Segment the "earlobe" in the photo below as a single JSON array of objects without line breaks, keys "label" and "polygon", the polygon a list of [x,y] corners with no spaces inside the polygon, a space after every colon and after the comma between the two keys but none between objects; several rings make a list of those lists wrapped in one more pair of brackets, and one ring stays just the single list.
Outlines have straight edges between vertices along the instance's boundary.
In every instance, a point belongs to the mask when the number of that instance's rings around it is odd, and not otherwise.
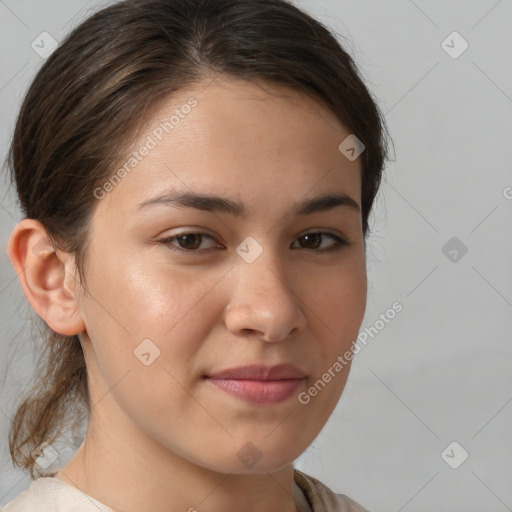
[{"label": "earlobe", "polygon": [[85,326],[80,312],[79,293],[79,284],[77,280],[73,256],[67,253],[57,252],[51,244],[43,225],[36,220],[26,218],[17,224],[10,237],[8,247],[8,254],[17,273],[25,295],[33,308],[49,326],[55,332],[65,335],[74,335],[85,331]]}]

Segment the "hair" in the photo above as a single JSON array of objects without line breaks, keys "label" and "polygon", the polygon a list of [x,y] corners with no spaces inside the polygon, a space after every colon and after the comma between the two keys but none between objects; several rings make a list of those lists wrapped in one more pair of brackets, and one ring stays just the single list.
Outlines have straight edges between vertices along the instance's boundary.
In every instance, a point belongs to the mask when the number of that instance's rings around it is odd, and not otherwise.
[{"label": "hair", "polygon": [[[6,161],[24,216],[41,222],[53,246],[74,255],[80,282],[86,287],[85,270],[88,227],[97,201],[92,192],[112,175],[116,164],[133,141],[136,130],[146,114],[172,93],[200,83],[213,74],[239,79],[279,85],[304,92],[327,106],[347,128],[363,142],[361,188],[362,227],[365,241],[368,234],[368,218],[377,193],[388,152],[385,120],[350,55],[342,48],[335,35],[321,23],[286,0],[128,0],[118,2],[95,13],[74,29],[44,63],[27,91],[18,116]],[[50,445],[63,434],[65,425],[72,424],[73,430],[81,418],[90,413],[86,365],[78,336],[67,336],[54,332],[45,323],[42,335],[43,347],[32,387],[17,407],[9,432],[9,448],[12,462],[33,477],[46,474],[34,461],[33,451],[47,441]]]}]

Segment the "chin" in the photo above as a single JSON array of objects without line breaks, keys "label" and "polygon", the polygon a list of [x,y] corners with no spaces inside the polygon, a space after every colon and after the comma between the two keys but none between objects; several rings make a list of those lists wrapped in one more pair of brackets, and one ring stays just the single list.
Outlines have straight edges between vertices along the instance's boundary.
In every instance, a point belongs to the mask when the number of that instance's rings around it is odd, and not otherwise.
[{"label": "chin", "polygon": [[[300,455],[295,448],[284,454],[282,447],[278,451],[267,442],[267,446],[261,449],[255,443],[249,442],[241,443],[241,448],[236,450],[228,449],[223,453],[219,454],[214,454],[206,460],[196,460],[195,463],[212,471],[228,474],[266,474],[276,472],[281,470],[292,463]],[[260,447],[264,443],[260,443]]]}]

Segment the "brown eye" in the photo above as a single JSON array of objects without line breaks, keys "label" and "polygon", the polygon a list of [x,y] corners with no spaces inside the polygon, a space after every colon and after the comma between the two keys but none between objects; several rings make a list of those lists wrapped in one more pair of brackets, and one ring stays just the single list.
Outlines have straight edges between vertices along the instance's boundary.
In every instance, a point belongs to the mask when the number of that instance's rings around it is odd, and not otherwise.
[{"label": "brown eye", "polygon": [[[311,232],[303,235],[297,239],[300,244],[300,248],[316,250],[315,252],[324,253],[339,250],[346,246],[350,245],[350,242],[332,233],[324,232]],[[327,247],[320,248],[325,237],[335,241]]]},{"label": "brown eye", "polygon": [[181,247],[188,250],[194,250],[198,248],[201,244],[201,239],[202,235],[198,234],[194,234],[190,234],[180,235],[176,239]]},{"label": "brown eye", "polygon": [[205,252],[212,248],[214,244],[209,247],[199,249],[205,239],[209,239],[215,241],[213,237],[204,233],[189,232],[171,236],[157,242],[167,246],[173,250],[184,252],[195,252],[200,253]]},{"label": "brown eye", "polygon": [[321,243],[322,235],[318,233],[312,233],[310,234],[306,234],[299,238],[299,240],[301,240],[305,241],[305,245],[302,245],[306,248],[313,249],[318,248],[318,247]]},{"label": "brown eye", "polygon": [[[195,232],[190,232],[171,236],[158,241],[158,243],[165,245],[170,249],[177,252],[202,254],[207,253],[216,248],[222,248],[213,237],[205,233]],[[340,250],[345,246],[349,246],[350,242],[332,233],[324,232],[312,232],[307,233],[296,239],[300,244],[298,248],[311,250],[320,253],[327,253]],[[203,242],[208,239],[214,242],[210,247],[201,247]],[[325,240],[329,238],[335,242],[323,247],[322,246]]]}]

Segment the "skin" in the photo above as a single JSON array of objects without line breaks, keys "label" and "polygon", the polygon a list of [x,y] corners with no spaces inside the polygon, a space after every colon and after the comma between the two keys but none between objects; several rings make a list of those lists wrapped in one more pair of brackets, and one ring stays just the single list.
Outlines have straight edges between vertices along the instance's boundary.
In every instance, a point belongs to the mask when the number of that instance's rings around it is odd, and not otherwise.
[{"label": "skin", "polygon": [[[269,84],[261,86],[220,76],[164,100],[134,147],[138,147],[157,124],[193,96],[199,104],[103,199],[98,201],[91,221],[86,277],[90,294],[81,291],[72,255],[51,249],[40,223],[26,218],[13,231],[8,250],[30,304],[52,329],[65,335],[79,334],[87,366],[92,406],[86,441],[56,477],[115,509],[128,512],[144,510],[161,511],[297,511],[301,496],[293,482],[293,461],[313,442],[331,415],[345,386],[349,364],[305,406],[296,396],[311,387],[356,340],[366,306],[366,267],[360,211],[341,206],[309,215],[295,216],[291,210],[297,201],[333,191],[347,194],[361,205],[361,160],[349,161],[337,148],[350,133],[329,110],[305,94]],[[295,364],[308,375],[297,392],[283,403],[260,406],[230,395],[202,379],[207,374],[238,366],[258,363],[272,366],[284,362]],[[174,189],[214,194],[243,202],[249,213],[246,218],[163,204],[138,209],[140,203]],[[206,233],[199,247],[203,254],[174,252],[180,242],[157,243],[163,238],[189,231]],[[247,236],[252,236],[264,250],[254,262],[248,263],[234,251]],[[336,242],[326,234],[318,243],[303,240],[304,232],[330,232],[352,242],[331,253],[321,253]],[[133,352],[147,338],[159,348],[160,356],[146,367]],[[236,455],[249,442],[262,454],[254,467],[246,467]]]}]

